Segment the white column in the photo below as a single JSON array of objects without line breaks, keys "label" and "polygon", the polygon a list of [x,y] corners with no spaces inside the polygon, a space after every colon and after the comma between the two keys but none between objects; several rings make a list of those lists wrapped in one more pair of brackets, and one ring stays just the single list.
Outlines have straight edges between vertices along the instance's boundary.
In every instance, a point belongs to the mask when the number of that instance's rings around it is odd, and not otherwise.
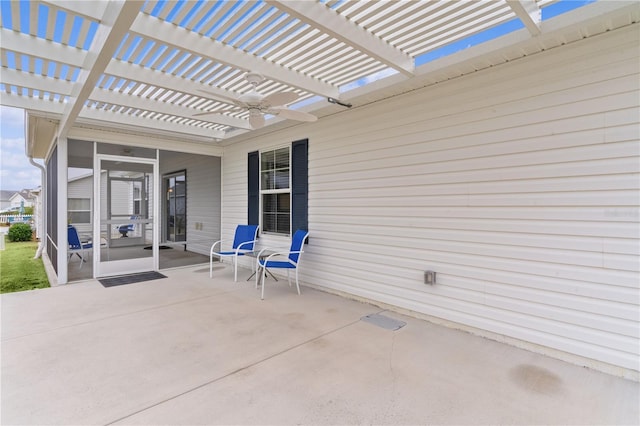
[{"label": "white column", "polygon": [[56,177],[58,213],[57,220],[58,240],[56,243],[58,247],[57,269],[58,271],[58,284],[66,284],[68,281],[68,264],[67,260],[68,252],[67,230],[68,222],[67,199],[68,173],[68,146],[66,137],[60,137],[57,141],[57,166],[58,168]]}]

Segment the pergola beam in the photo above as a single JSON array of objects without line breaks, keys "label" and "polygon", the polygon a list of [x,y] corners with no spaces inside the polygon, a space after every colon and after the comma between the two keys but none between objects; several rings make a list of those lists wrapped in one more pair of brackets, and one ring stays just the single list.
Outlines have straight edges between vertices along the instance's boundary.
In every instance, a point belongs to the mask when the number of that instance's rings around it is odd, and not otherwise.
[{"label": "pergola beam", "polygon": [[415,67],[413,58],[371,33],[351,22],[320,3],[312,1],[265,0],[265,2],[310,25],[346,44],[351,45],[356,49],[409,77],[413,76]]},{"label": "pergola beam", "polygon": [[516,15],[521,20],[532,36],[537,36],[541,34],[541,10],[535,1],[536,0],[507,0],[507,2]]},{"label": "pergola beam", "polygon": [[[163,114],[226,125],[242,129],[251,129],[248,121],[244,119],[221,115],[214,115],[210,118],[201,118],[189,117],[185,112],[194,114],[200,112],[200,110],[178,106],[164,102],[139,97],[109,90],[96,88],[90,96],[88,100]],[[4,70],[3,75],[3,83],[23,87],[34,90],[67,96],[73,91],[73,83],[64,80],[52,79],[14,70]],[[213,137],[221,139],[225,137],[225,132],[215,131],[216,133]],[[88,108],[83,108],[77,116],[83,118]],[[61,102],[59,106],[65,106]]]},{"label": "pergola beam", "polygon": [[14,31],[4,28],[0,28],[0,38],[2,41],[2,49],[20,53],[27,56],[39,58],[58,63],[67,65],[78,68],[83,67],[87,53],[74,47],[68,46]]},{"label": "pergola beam", "polygon": [[29,97],[18,95],[2,93],[1,95],[2,99],[2,106],[7,106],[15,108],[19,108],[32,111],[36,111],[40,113],[46,114],[49,116],[60,116],[64,110],[65,104],[58,102],[42,100],[38,98]]},{"label": "pergola beam", "polygon": [[[191,117],[185,115],[185,111],[198,112],[197,110],[175,105],[170,103],[153,100],[132,95],[124,94],[105,89],[96,88],[89,99],[98,102],[146,111],[180,117],[200,121],[206,121],[238,128],[247,129],[251,128],[247,120],[221,115],[210,120],[205,118],[195,117]],[[224,132],[218,131],[214,131],[218,133],[212,137],[221,138],[225,137]]]},{"label": "pergola beam", "polygon": [[56,8],[68,11],[88,18],[99,22],[102,18],[106,9],[108,2],[102,1],[89,1],[67,0],[47,0],[47,3]]},{"label": "pergola beam", "polygon": [[[191,80],[186,79],[126,62],[114,59],[110,63],[105,70],[105,74],[121,78],[171,90],[194,96],[210,99],[232,105],[236,96],[231,92],[195,82]],[[202,112],[194,109],[193,113]],[[202,93],[204,89],[209,93]]]},{"label": "pergola beam", "polygon": [[108,3],[104,14],[104,18],[96,32],[94,39],[88,53],[85,57],[81,72],[75,84],[71,96],[71,100],[62,117],[59,129],[58,137],[66,137],[89,96],[94,89],[99,78],[110,61],[124,36],[128,31],[140,10],[141,3],[134,1],[113,1]]},{"label": "pergola beam", "polygon": [[[103,89],[95,89],[89,99],[96,102],[111,104],[121,107],[133,108],[156,113],[184,117],[185,108],[162,102],[124,94]],[[58,94],[62,96],[70,94],[73,89],[73,83],[63,80],[48,79],[30,74],[13,70],[4,70],[3,75],[3,83],[40,91]],[[66,107],[64,103],[51,101],[47,102],[36,97],[14,96],[3,94],[3,105],[11,106],[46,113],[50,116],[63,116]],[[77,116],[78,120],[90,118],[90,119],[105,122],[115,117],[114,113],[91,108],[83,107]],[[192,136],[222,139],[226,137],[225,132],[191,126],[183,126],[182,132]],[[214,120],[193,118],[193,120],[207,121],[243,129],[250,129],[248,121],[243,119],[225,116],[215,116]],[[163,127],[158,120],[145,119],[150,122],[147,127],[151,129]],[[120,114],[114,123],[123,124],[123,119],[129,120],[131,116],[127,114]],[[173,123],[167,129],[178,124]],[[194,113],[199,111],[191,109]]]},{"label": "pergola beam", "polygon": [[258,72],[267,78],[287,84],[324,97],[339,97],[339,89],[318,79],[312,78],[279,65],[246,53],[217,41],[203,36],[146,14],[140,14],[131,27],[131,31],[149,39],[157,40],[168,46],[200,56],[213,59],[225,64],[248,71]]},{"label": "pergola beam", "polygon": [[49,78],[25,72],[9,69],[2,69],[2,83],[6,85],[11,85],[44,92],[66,96],[71,94],[73,89],[73,83],[66,80],[56,79]]},{"label": "pergola beam", "polygon": [[[191,137],[195,136],[211,140],[219,138],[220,132],[205,128],[199,128],[184,124],[131,115],[112,112],[99,111],[91,108],[86,108],[83,112],[82,117],[77,121],[93,123],[101,122],[107,127],[112,128],[145,129],[142,131],[138,130],[138,133],[145,134],[156,134],[160,133],[171,134],[174,138],[179,134],[184,134]],[[118,122],[118,126],[113,125]]]}]

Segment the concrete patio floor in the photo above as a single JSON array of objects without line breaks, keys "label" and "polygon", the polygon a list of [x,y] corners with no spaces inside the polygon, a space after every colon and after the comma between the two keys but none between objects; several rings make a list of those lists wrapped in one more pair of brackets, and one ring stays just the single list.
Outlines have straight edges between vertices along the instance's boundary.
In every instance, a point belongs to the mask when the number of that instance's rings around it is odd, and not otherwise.
[{"label": "concrete patio floor", "polygon": [[386,310],[382,314],[408,323],[395,332],[360,320],[365,315],[381,312],[380,308],[307,288],[299,296],[284,283],[269,281],[264,302],[250,282],[243,281],[251,272],[244,269],[236,284],[229,265],[216,270],[214,280],[208,277],[208,267],[200,266],[162,271],[169,278],[108,288],[93,280],[47,289],[2,295],[2,343],[1,424],[23,424],[340,424],[639,424],[639,384]]}]

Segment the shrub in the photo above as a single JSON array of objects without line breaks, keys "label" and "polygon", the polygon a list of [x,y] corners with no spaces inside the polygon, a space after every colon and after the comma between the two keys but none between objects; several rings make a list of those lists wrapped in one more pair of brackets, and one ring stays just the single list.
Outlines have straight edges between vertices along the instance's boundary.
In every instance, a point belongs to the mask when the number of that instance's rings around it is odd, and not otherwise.
[{"label": "shrub", "polygon": [[9,228],[8,235],[9,240],[13,242],[27,241],[31,241],[32,235],[32,230],[29,224],[23,223],[16,223]]}]

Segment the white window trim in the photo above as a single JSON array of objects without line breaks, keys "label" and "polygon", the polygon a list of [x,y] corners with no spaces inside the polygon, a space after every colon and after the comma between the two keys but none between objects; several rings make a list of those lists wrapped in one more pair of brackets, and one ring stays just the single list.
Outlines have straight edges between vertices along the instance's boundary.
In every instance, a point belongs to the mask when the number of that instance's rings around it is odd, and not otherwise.
[{"label": "white window trim", "polygon": [[[264,216],[263,203],[263,195],[268,194],[274,194],[289,193],[289,207],[292,203],[292,163],[292,153],[291,144],[284,144],[268,149],[260,150],[258,159],[259,169],[258,175],[259,177],[259,215],[260,233],[263,234],[277,236],[290,236],[291,234],[292,220],[291,207],[289,213],[289,222],[288,227],[289,229],[287,233],[282,233],[271,231],[265,231],[263,220]],[[272,152],[284,148],[288,149],[288,188],[284,189],[271,189],[263,190],[262,185],[262,154]]]},{"label": "white window trim", "polygon": [[[80,225],[85,224],[92,224],[92,199],[89,197],[72,197],[67,199],[67,212],[68,220],[69,224],[78,224]],[[68,205],[70,200],[89,200],[89,206],[88,210],[69,209]],[[75,222],[71,221],[71,212],[85,212],[89,214],[89,222]]]}]

